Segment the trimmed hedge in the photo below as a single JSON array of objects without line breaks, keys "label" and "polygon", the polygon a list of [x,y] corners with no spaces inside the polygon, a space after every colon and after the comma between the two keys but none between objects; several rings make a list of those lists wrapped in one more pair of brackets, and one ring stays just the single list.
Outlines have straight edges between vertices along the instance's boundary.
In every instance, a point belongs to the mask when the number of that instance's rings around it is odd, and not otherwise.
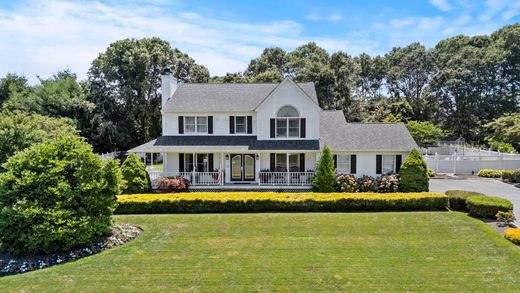
[{"label": "trimmed hedge", "polygon": [[487,169],[481,169],[478,173],[477,175],[480,177],[493,178],[501,178],[503,170]]},{"label": "trimmed hedge", "polygon": [[468,209],[470,214],[480,217],[487,218],[495,218],[495,215],[500,211],[506,212],[513,210],[513,204],[508,200],[503,198],[491,196],[479,195],[471,196],[466,199],[466,205]]},{"label": "trimmed hedge", "polygon": [[509,228],[505,230],[504,237],[508,240],[517,245],[520,245],[520,228]]},{"label": "trimmed hedge", "polygon": [[222,213],[245,212],[342,212],[361,211],[431,211],[446,210],[448,205],[448,198],[440,193],[388,193],[384,194],[376,193],[285,193],[263,192],[195,192],[191,193],[149,194],[122,195],[118,197],[118,206],[115,213],[122,214],[176,213]]},{"label": "trimmed hedge", "polygon": [[449,199],[449,207],[451,210],[460,211],[467,211],[466,200],[468,197],[473,196],[477,196],[485,195],[485,194],[477,192],[468,191],[460,190],[449,190],[445,192]]}]

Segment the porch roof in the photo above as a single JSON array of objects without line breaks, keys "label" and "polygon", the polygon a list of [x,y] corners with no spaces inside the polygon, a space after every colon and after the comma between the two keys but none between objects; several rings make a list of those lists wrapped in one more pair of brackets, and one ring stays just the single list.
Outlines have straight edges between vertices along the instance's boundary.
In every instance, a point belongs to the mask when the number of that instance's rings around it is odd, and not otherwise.
[{"label": "porch roof", "polygon": [[319,140],[258,140],[256,136],[195,136],[183,135],[181,136],[163,136],[132,149],[128,152],[159,152],[197,150],[219,151],[232,150],[312,150],[319,151]]}]

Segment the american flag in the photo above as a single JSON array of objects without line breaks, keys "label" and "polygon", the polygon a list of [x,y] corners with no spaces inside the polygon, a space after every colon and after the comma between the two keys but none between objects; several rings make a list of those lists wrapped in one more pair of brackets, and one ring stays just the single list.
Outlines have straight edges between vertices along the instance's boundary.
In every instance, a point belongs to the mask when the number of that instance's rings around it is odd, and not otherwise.
[{"label": "american flag", "polygon": [[219,184],[219,186],[222,182],[222,176],[223,178],[222,174],[223,176],[222,172],[223,173],[221,169],[218,169],[217,174],[217,184]]}]

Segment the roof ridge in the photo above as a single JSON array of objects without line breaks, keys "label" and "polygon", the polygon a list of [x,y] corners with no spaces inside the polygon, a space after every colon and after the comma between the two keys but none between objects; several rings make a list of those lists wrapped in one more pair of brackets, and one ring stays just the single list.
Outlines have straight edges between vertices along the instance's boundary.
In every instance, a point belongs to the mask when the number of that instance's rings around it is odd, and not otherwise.
[{"label": "roof ridge", "polygon": [[[241,82],[225,83],[221,83],[201,82],[179,82],[179,85],[186,85],[190,84],[203,85],[278,85],[282,82],[277,83],[273,83],[253,82]],[[294,82],[297,84],[313,84],[313,82]]]}]

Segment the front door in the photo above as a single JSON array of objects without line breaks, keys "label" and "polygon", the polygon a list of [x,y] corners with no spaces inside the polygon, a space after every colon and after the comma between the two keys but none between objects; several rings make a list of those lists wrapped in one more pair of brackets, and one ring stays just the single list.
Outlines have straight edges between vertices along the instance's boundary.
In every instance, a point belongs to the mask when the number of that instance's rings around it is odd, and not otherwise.
[{"label": "front door", "polygon": [[231,154],[231,181],[255,181],[255,154]]}]

